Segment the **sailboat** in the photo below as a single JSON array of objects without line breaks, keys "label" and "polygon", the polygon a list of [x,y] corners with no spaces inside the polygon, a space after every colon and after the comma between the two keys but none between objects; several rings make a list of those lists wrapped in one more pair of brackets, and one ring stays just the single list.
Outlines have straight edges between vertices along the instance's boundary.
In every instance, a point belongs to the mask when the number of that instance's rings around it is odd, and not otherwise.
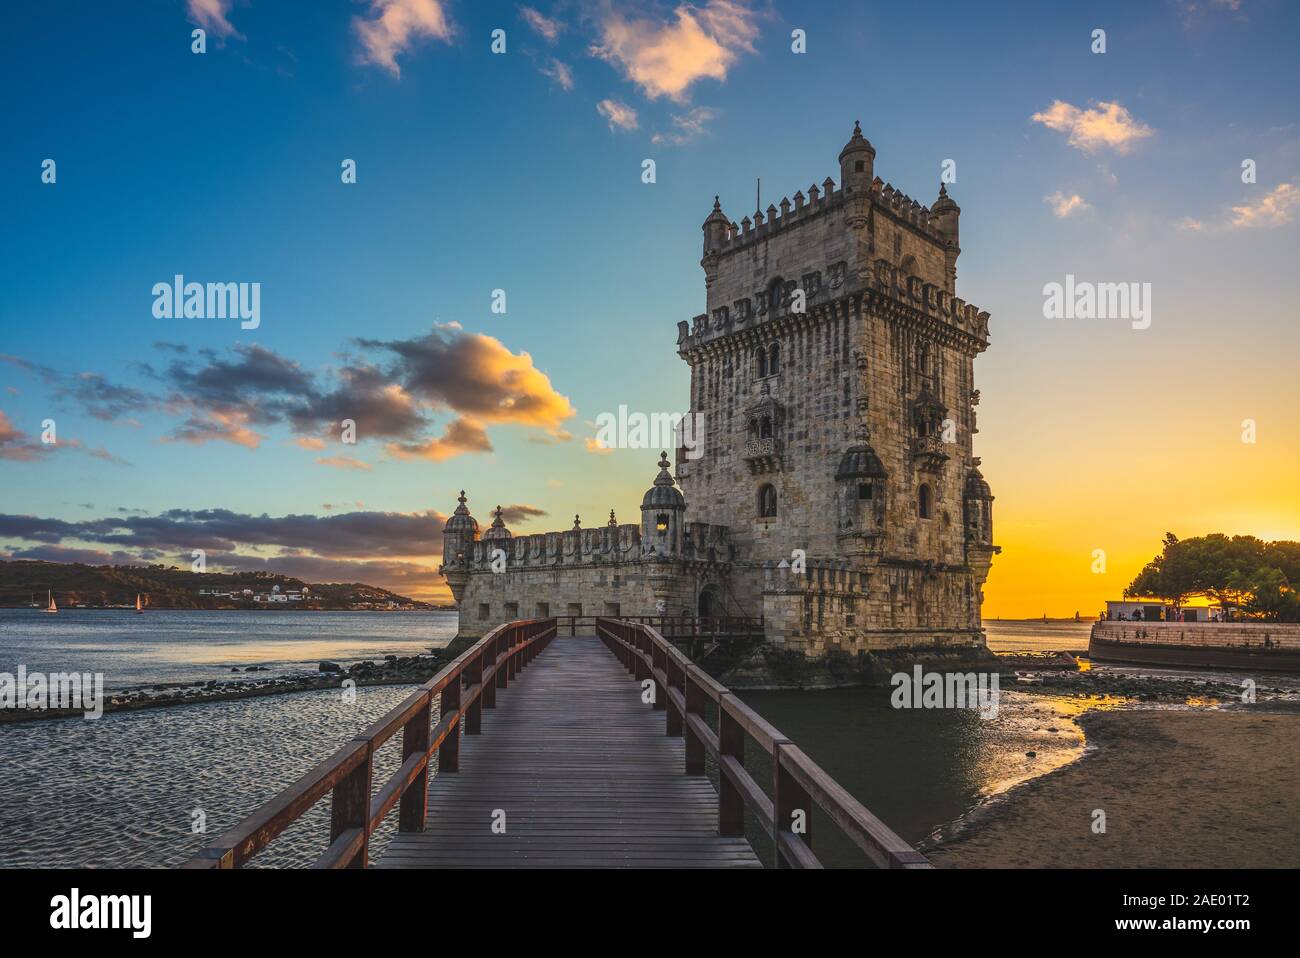
[{"label": "sailboat", "polygon": [[136,602],[136,614],[143,614],[143,605],[141,596],[138,592]]},{"label": "sailboat", "polygon": [[44,613],[51,614],[56,614],[59,610],[52,596],[52,591],[50,589],[48,599],[48,606],[42,610]]}]

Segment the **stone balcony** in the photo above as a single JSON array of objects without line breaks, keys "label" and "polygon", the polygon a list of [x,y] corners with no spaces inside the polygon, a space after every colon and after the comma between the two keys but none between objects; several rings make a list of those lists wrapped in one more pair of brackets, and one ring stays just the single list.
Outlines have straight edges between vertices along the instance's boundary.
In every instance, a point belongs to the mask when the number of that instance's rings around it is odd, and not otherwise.
[{"label": "stone balcony", "polygon": [[782,466],[782,442],[776,438],[751,438],[746,441],[743,459],[752,474],[780,471]]},{"label": "stone balcony", "polygon": [[938,436],[912,437],[911,444],[912,456],[921,470],[936,471],[941,470],[950,457],[947,448],[950,444],[945,442]]}]

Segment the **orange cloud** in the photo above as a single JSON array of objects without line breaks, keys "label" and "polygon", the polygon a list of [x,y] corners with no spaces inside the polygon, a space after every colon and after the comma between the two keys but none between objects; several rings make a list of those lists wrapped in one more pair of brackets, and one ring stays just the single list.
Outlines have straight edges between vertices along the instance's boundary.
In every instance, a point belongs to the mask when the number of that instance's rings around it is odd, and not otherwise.
[{"label": "orange cloud", "polygon": [[316,463],[336,468],[360,470],[368,471],[374,468],[370,464],[356,458],[344,456],[334,456],[332,457],[321,457],[316,459]]},{"label": "orange cloud", "polygon": [[187,0],[187,10],[191,21],[220,38],[231,36],[244,40],[227,17],[234,0]]},{"label": "orange cloud", "polygon": [[1087,109],[1081,109],[1058,99],[1047,110],[1033,114],[1031,119],[1059,132],[1067,132],[1069,144],[1087,153],[1093,153],[1104,148],[1114,149],[1117,153],[1128,153],[1135,143],[1154,134],[1152,129],[1134,118],[1126,108],[1115,102],[1101,102]]},{"label": "orange cloud", "polygon": [[1295,207],[1300,203],[1300,192],[1292,183],[1282,183],[1255,203],[1232,207],[1232,217],[1230,225],[1235,228],[1265,227],[1283,225],[1290,222],[1294,216]]},{"label": "orange cloud", "polygon": [[664,22],[648,19],[629,19],[612,9],[600,24],[601,40],[592,47],[592,53],[616,66],[652,100],[664,96],[679,102],[685,101],[689,87],[702,77],[725,81],[728,70],[742,53],[754,53],[753,42],[758,34],[755,12],[738,0],[710,0],[702,8],[684,4],[675,9],[675,22]]},{"label": "orange cloud", "polygon": [[354,17],[353,26],[362,46],[361,63],[381,66],[397,77],[401,74],[396,57],[406,52],[418,38],[427,37],[449,42],[453,34],[442,0],[371,0],[371,19]]},{"label": "orange cloud", "polygon": [[444,461],[466,452],[490,452],[494,448],[481,424],[464,418],[458,418],[448,424],[442,437],[432,438],[422,443],[388,443],[386,448],[390,455],[400,459],[424,458],[437,462]]},{"label": "orange cloud", "polygon": [[253,449],[259,448],[263,437],[247,427],[248,416],[244,412],[209,410],[205,418],[195,415],[174,430],[169,437],[163,437],[163,442],[180,441],[198,445],[211,441],[223,441]]},{"label": "orange cloud", "polygon": [[1065,196],[1062,192],[1058,191],[1044,197],[1044,202],[1051,207],[1054,215],[1058,218],[1064,219],[1076,213],[1091,208],[1078,193]]}]

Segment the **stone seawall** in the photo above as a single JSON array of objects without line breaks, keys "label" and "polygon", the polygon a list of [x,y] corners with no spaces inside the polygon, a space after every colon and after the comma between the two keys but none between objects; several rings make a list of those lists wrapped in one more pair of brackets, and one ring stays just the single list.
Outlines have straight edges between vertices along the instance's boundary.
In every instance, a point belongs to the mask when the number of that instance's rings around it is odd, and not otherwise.
[{"label": "stone seawall", "polygon": [[1105,621],[1094,623],[1090,637],[1089,654],[1092,659],[1156,665],[1259,669],[1274,671],[1300,671],[1300,624],[1286,623],[1174,623]]},{"label": "stone seawall", "polygon": [[1300,623],[1204,623],[1126,622],[1113,620],[1094,623],[1092,636],[1109,641],[1153,645],[1172,645],[1192,647],[1227,648],[1280,648],[1300,651]]}]

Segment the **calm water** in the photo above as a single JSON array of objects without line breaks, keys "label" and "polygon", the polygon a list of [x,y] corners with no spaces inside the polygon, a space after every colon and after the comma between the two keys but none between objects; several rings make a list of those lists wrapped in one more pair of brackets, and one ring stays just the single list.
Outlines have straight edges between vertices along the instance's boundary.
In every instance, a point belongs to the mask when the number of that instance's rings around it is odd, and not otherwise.
[{"label": "calm water", "polygon": [[[100,721],[69,720],[0,725],[0,866],[163,866],[177,864],[300,775],[409,693],[406,687],[360,689],[353,704],[334,690],[105,715]],[[820,692],[752,692],[744,698],[908,841],[919,842],[966,812],[984,797],[1074,758],[1083,744],[1069,716],[1079,709],[1073,702],[1005,691],[998,718],[982,721],[974,711],[892,709],[886,689],[849,689]],[[231,666],[265,665],[282,674],[313,669],[322,657],[344,662],[417,652],[446,643],[455,631],[453,613],[156,612],[144,614],[73,610],[50,618],[27,610],[0,611],[0,671],[11,671],[21,661],[30,671],[101,670],[113,686],[228,677]],[[255,861],[264,864],[308,864],[322,849],[329,822],[327,799]],[[818,853],[831,864],[855,864],[857,853],[832,839],[830,823],[813,818]],[[1078,647],[1075,625],[1069,641],[1051,646],[1025,645],[1051,638],[1028,628],[1005,639],[1021,648]],[[375,781],[383,781],[397,766],[397,736],[376,760]],[[206,835],[192,832],[196,809],[204,816]],[[763,756],[748,761],[764,782]]]},{"label": "calm water", "polygon": [[61,610],[57,616],[26,609],[0,610],[0,671],[13,673],[20,662],[31,672],[103,672],[106,689],[161,683],[229,679],[232,667],[265,666],[272,676],[315,670],[322,659],[347,664],[363,659],[380,659],[386,654],[413,655],[446,645],[456,634],[455,612],[357,612],[149,611],[142,615],[120,610]]},{"label": "calm water", "polygon": [[1087,649],[1091,626],[1090,622],[1076,622],[993,621],[985,620],[984,625],[989,647],[993,652],[1036,651],[1082,651]]}]

